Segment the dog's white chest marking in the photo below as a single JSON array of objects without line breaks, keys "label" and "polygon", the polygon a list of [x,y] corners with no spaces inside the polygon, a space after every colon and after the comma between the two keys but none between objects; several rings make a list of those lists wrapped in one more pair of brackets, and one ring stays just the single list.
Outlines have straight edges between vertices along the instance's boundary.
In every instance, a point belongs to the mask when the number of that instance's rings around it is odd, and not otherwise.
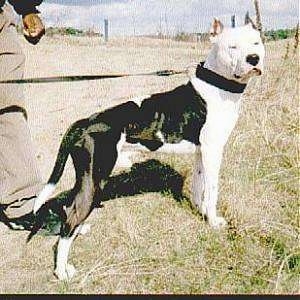
[{"label": "dog's white chest marking", "polygon": [[194,87],[197,91],[204,99],[207,104],[207,112],[206,121],[201,131],[200,136],[200,141],[201,145],[211,143],[215,145],[224,146],[227,140],[237,121],[239,113],[240,107],[240,102],[241,94],[236,94],[224,91],[198,79],[199,78],[193,78],[191,81]]}]

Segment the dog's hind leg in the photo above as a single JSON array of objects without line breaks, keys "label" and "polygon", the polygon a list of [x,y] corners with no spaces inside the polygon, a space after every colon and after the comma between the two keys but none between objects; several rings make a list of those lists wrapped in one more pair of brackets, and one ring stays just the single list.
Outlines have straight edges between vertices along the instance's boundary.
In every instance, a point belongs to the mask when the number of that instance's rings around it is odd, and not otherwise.
[{"label": "dog's hind leg", "polygon": [[95,203],[101,200],[102,191],[100,184],[101,180],[107,178],[112,170],[116,161],[117,155],[116,143],[117,138],[110,133],[101,133],[86,136],[82,147],[76,149],[71,154],[76,171],[76,182],[73,191],[74,196],[70,206],[66,208],[67,218],[61,229],[61,236],[59,240],[57,249],[56,266],[55,275],[61,280],[69,280],[75,273],[75,269],[72,265],[68,264],[68,255],[72,243],[78,234],[83,234],[86,228],[84,227],[83,223],[89,215],[92,210],[95,206]]},{"label": "dog's hind leg", "polygon": [[60,237],[57,245],[56,266],[54,273],[60,281],[61,280],[69,280],[75,275],[76,271],[75,267],[73,265],[69,264],[68,263],[68,257],[70,249],[72,243],[76,237],[80,232],[82,225],[79,225],[70,237]]},{"label": "dog's hind leg", "polygon": [[94,187],[92,175],[93,171],[94,143],[94,139],[87,135],[84,139],[81,147],[75,147],[71,153],[76,173],[76,182],[70,194],[69,205],[65,208],[66,214],[66,220],[62,226],[57,248],[56,263],[55,275],[61,280],[70,280],[75,273],[75,269],[73,265],[68,264],[68,257],[71,245],[76,236],[83,230],[82,224],[89,214],[92,208],[94,193]]},{"label": "dog's hind leg", "polygon": [[116,162],[117,156],[117,143],[120,137],[120,133],[108,131],[107,132],[95,133],[91,133],[85,137],[84,145],[71,153],[76,171],[76,182],[73,190],[75,195],[70,207],[67,208],[67,216],[66,225],[67,232],[72,232],[74,228],[83,222],[88,216],[93,208],[101,202],[102,192],[102,184],[109,176]]},{"label": "dog's hind leg", "polygon": [[[101,203],[103,192],[105,185],[106,181],[113,169],[116,164],[118,157],[118,152],[121,150],[117,147],[120,147],[120,142],[118,142],[120,135],[119,133],[113,133],[107,132],[107,134],[102,134],[100,138],[96,138],[95,143],[95,149],[93,171],[93,180],[95,188],[94,201],[94,207],[101,207]],[[121,133],[121,139],[125,137]]]}]

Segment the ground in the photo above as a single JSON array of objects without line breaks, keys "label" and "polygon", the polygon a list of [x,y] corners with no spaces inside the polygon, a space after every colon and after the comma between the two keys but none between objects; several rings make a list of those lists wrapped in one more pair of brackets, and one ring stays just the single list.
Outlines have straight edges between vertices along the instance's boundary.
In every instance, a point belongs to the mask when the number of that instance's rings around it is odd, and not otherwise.
[{"label": "ground", "polygon": [[[298,137],[298,56],[293,53],[293,41],[267,43],[266,69],[263,76],[252,81],[245,94],[240,119],[226,147],[221,173],[219,210],[229,222],[229,229],[214,232],[203,219],[189,205],[192,158],[188,156],[146,154],[136,160],[155,158],[175,169],[184,179],[183,200],[178,202],[171,193],[148,193],[117,198],[104,203],[104,208],[94,211],[87,221],[93,226],[91,232],[86,236],[78,238],[73,244],[70,260],[79,271],[70,283],[59,282],[53,275],[53,247],[56,241],[55,237],[36,236],[28,245],[25,241],[27,233],[8,230],[4,225],[0,225],[0,261],[1,293],[231,293],[300,293],[299,282],[300,255],[298,241],[299,234]],[[27,57],[25,77],[82,74],[131,73],[153,71],[164,69],[181,69],[192,63],[203,60],[209,49],[209,44],[178,42],[139,38],[115,39],[106,44],[96,38],[44,37],[38,46],[28,45],[20,36],[20,41]],[[45,183],[51,171],[62,135],[72,122],[134,97],[168,90],[187,81],[185,74],[168,78],[148,77],[137,77],[99,81],[26,85],[25,93],[30,125],[42,176]],[[69,160],[63,179],[57,191],[72,185],[74,178],[72,165]],[[116,175],[121,170],[113,170]]]}]

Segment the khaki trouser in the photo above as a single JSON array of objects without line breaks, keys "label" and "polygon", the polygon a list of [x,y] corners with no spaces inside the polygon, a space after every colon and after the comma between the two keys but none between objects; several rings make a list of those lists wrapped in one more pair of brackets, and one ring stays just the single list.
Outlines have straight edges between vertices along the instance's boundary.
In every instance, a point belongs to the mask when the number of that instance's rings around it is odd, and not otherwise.
[{"label": "khaki trouser", "polygon": [[[17,218],[29,213],[32,209],[34,200],[32,197],[36,195],[41,189],[41,180],[38,172],[36,160],[28,126],[23,113],[17,111],[24,107],[23,99],[23,90],[21,85],[0,84],[0,208],[5,208],[4,213],[8,218]],[[17,37],[8,6],[4,7],[0,12],[0,80],[11,79],[18,79],[22,78],[24,69],[24,56],[17,42]]]}]

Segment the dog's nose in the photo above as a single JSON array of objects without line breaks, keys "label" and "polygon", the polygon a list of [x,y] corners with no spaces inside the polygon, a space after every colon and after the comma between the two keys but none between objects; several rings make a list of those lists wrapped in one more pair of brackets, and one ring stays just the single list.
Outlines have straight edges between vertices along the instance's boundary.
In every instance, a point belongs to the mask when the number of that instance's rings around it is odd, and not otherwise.
[{"label": "dog's nose", "polygon": [[251,54],[247,56],[246,59],[247,63],[251,64],[252,66],[256,66],[258,63],[260,58],[259,57],[257,54]]}]

